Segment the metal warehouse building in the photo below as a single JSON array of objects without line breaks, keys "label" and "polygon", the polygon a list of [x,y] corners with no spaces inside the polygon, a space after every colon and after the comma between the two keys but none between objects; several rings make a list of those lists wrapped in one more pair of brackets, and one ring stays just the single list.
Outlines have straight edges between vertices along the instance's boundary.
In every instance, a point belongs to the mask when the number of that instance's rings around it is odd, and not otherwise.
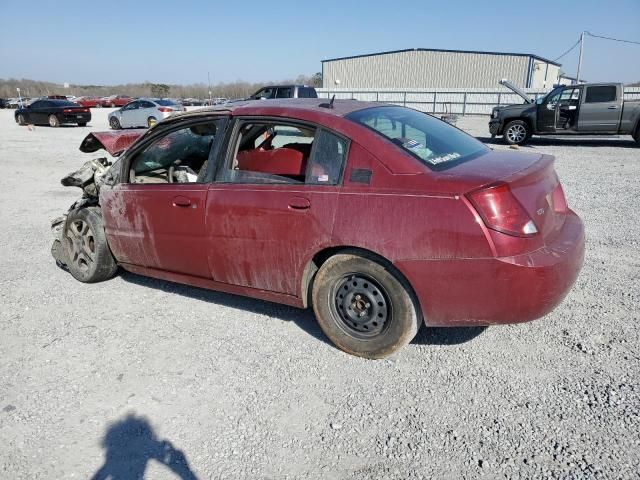
[{"label": "metal warehouse building", "polygon": [[496,88],[499,80],[505,78],[522,88],[549,88],[559,80],[560,64],[532,54],[429,49],[408,49],[402,50],[322,60],[323,88],[373,88],[411,89],[416,88]]}]

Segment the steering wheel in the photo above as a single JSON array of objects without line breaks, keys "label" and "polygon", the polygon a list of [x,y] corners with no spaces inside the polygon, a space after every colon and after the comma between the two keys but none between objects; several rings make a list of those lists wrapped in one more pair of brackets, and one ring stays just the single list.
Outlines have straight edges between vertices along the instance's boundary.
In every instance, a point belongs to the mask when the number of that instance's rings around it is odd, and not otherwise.
[{"label": "steering wheel", "polygon": [[272,143],[273,139],[277,136],[278,132],[274,131],[273,133],[267,136],[267,138],[256,147],[257,150],[264,149],[262,150],[267,150],[272,148]]}]

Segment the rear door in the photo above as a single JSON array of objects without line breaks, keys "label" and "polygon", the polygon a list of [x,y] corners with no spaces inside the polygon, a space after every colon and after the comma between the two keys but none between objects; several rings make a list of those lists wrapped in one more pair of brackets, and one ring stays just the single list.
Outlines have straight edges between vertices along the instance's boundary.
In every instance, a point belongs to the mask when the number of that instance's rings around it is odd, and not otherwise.
[{"label": "rear door", "polygon": [[215,182],[210,186],[207,202],[208,261],[215,281],[297,296],[300,291],[302,275],[305,266],[315,253],[330,243],[342,172],[348,146],[348,140],[317,126],[288,119],[269,120],[252,117],[237,120],[225,159],[219,169]]},{"label": "rear door", "polygon": [[148,120],[151,116],[158,121],[162,118],[159,118],[159,113],[155,104],[149,101],[143,100],[139,100],[140,106],[136,113],[136,126],[148,126]]},{"label": "rear door", "polygon": [[620,98],[620,90],[619,86],[613,85],[593,85],[585,87],[585,92],[579,115],[578,126],[579,131],[604,133],[605,132],[616,133],[618,130],[622,107],[622,101]]},{"label": "rear door", "polygon": [[[209,185],[205,173],[209,157],[215,157],[224,126],[225,118],[198,120],[173,126],[170,130],[162,130],[124,158],[125,181],[113,187],[104,187],[99,191],[106,236],[114,257],[121,263],[204,278],[211,278],[207,260],[207,242],[205,236],[205,205]],[[187,166],[193,170],[193,174],[188,174]]]}]

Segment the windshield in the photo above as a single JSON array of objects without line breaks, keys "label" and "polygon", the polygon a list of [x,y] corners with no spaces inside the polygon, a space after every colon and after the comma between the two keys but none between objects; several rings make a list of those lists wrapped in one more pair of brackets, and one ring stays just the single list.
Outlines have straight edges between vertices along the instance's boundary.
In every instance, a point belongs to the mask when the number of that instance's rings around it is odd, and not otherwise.
[{"label": "windshield", "polygon": [[430,115],[404,107],[375,107],[350,113],[346,118],[369,128],[386,138],[434,170],[440,170],[477,157],[487,152],[488,148],[479,141],[456,128]]}]

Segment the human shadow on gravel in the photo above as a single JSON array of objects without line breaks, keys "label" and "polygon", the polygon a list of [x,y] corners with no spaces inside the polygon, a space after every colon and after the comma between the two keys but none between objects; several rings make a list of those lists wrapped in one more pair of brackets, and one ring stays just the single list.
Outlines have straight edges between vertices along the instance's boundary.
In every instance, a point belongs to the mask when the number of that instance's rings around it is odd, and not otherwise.
[{"label": "human shadow on gravel", "polygon": [[92,480],[125,480],[142,479],[149,461],[154,460],[167,467],[182,480],[198,480],[190,468],[187,460],[183,452],[177,449],[167,440],[158,439],[147,419],[130,413],[126,418],[112,424],[108,427],[101,445],[106,449],[104,465],[92,476]]},{"label": "human shadow on gravel", "polygon": [[422,345],[459,345],[473,340],[485,331],[488,328],[484,326],[474,327],[428,327],[422,326],[418,333],[411,343]]},{"label": "human shadow on gravel", "polygon": [[[631,148],[639,148],[634,140],[607,137],[603,138],[581,138],[577,135],[575,138],[539,137],[534,137],[529,140],[527,144],[518,147],[523,150],[538,146],[571,146],[594,147],[608,147]],[[475,138],[486,144],[491,145],[493,144],[507,146],[501,138],[495,138],[480,136]]]},{"label": "human shadow on gravel", "polygon": [[262,300],[180,284],[138,275],[121,270],[120,277],[127,282],[146,287],[158,289],[167,292],[181,295],[190,298],[224,306],[294,322],[301,329],[313,337],[333,347],[333,345],[324,334],[319,326],[311,309],[301,309]]}]

